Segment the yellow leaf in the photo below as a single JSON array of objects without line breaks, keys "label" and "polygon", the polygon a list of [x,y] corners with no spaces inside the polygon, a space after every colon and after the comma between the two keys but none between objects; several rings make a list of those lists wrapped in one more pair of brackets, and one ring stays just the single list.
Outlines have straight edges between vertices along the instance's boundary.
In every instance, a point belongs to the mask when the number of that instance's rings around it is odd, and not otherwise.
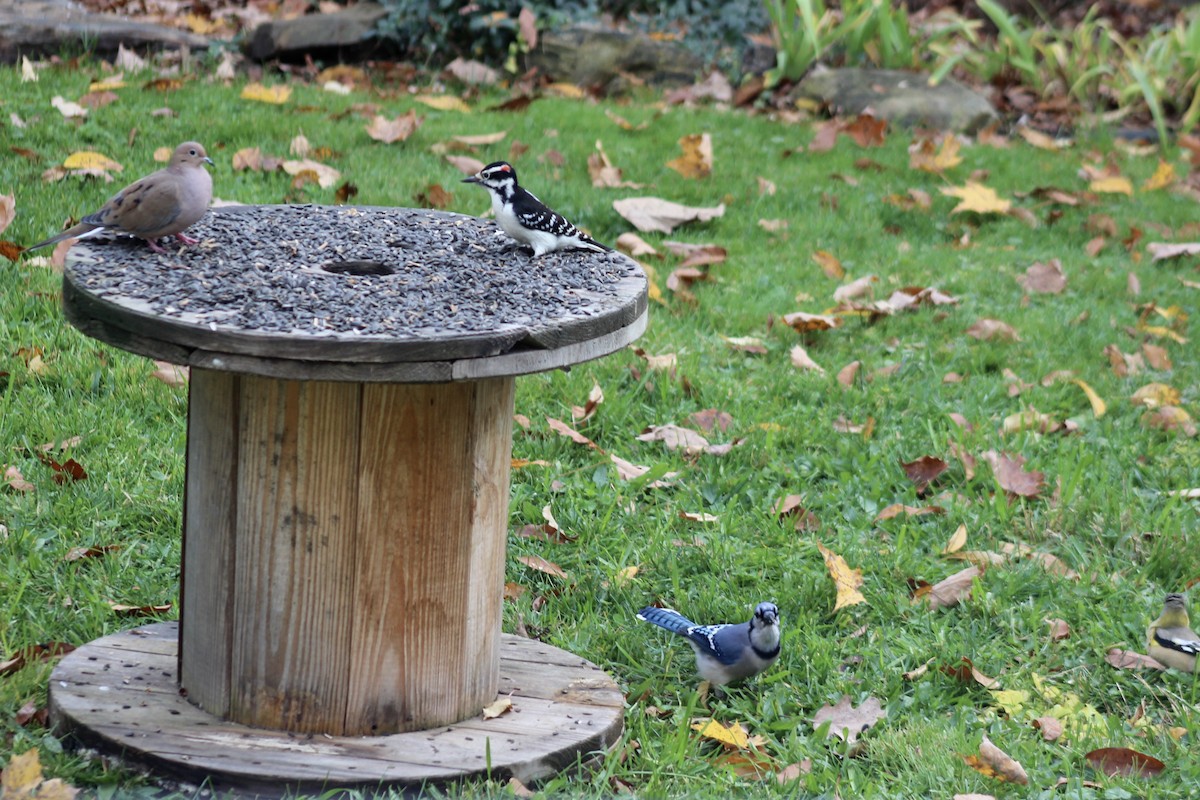
[{"label": "yellow leaf", "polygon": [[952,210],[951,214],[967,211],[979,213],[1007,213],[1011,207],[1011,201],[1002,198],[991,188],[973,181],[967,181],[965,185],[960,187],[947,187],[941,189],[942,194],[958,198],[962,201]]},{"label": "yellow leaf", "polygon": [[1107,408],[1106,402],[1101,398],[1091,386],[1082,380],[1078,379],[1072,381],[1083,390],[1088,399],[1091,404],[1094,416],[1097,419],[1102,417],[1106,414]]},{"label": "yellow leaf", "polygon": [[826,276],[835,280],[841,280],[845,275],[845,271],[839,259],[830,252],[822,250],[817,250],[811,256],[812,260],[818,264]]},{"label": "yellow leaf", "polygon": [[684,155],[671,161],[667,162],[666,166],[675,171],[685,178],[692,179],[707,178],[712,174],[713,156],[711,136],[707,133],[686,135],[678,140]]},{"label": "yellow leaf", "polygon": [[283,104],[289,99],[292,91],[290,87],[285,85],[278,85],[271,87],[267,87],[260,83],[256,82],[245,85],[240,96],[243,99],[274,104]]},{"label": "yellow leaf", "polygon": [[638,573],[640,569],[638,565],[631,565],[620,570],[615,577],[615,584],[619,587],[629,586],[633,579]]},{"label": "yellow leaf", "polygon": [[1168,338],[1180,344],[1186,344],[1188,341],[1186,337],[1167,327],[1155,325],[1149,325],[1139,322],[1137,326],[1137,330],[1154,336],[1158,338]]},{"label": "yellow leaf", "polygon": [[939,174],[961,163],[962,159],[959,155],[960,143],[956,136],[949,134],[944,136],[940,149],[936,150],[933,141],[929,139],[923,140],[918,148],[910,157],[910,168]]},{"label": "yellow leaf", "polygon": [[107,171],[123,171],[123,166],[101,153],[92,151],[79,151],[71,154],[64,160],[63,167],[67,169],[99,169]]},{"label": "yellow leaf", "polygon": [[965,524],[960,524],[941,553],[946,555],[958,552],[965,546],[967,539],[967,529]]},{"label": "yellow leaf", "polygon": [[998,708],[1010,717],[1016,717],[1023,709],[1030,698],[1030,692],[1023,690],[991,690],[990,692]]},{"label": "yellow leaf", "polygon": [[119,77],[115,77],[102,81],[94,82],[89,85],[88,92],[93,92],[110,91],[115,89],[124,88],[127,83]]},{"label": "yellow leaf", "polygon": [[588,95],[585,91],[575,84],[564,82],[554,82],[545,87],[546,91],[551,94],[570,99],[583,99]]},{"label": "yellow leaf", "polygon": [[513,708],[513,702],[511,697],[500,697],[482,709],[482,715],[484,719],[492,719],[500,716]]},{"label": "yellow leaf", "polygon": [[438,110],[447,111],[457,111],[465,113],[470,113],[471,109],[458,97],[450,95],[419,95],[414,98],[416,101]]},{"label": "yellow leaf", "polygon": [[851,568],[841,556],[829,550],[818,542],[817,546],[823,556],[827,568],[835,583],[837,595],[834,610],[866,602],[865,598],[857,589],[864,584],[861,570]]},{"label": "yellow leaf", "polygon": [[194,13],[188,13],[184,18],[185,25],[194,33],[201,35],[208,35],[216,31],[220,28],[220,24],[210,19]]},{"label": "yellow leaf", "polygon": [[1177,176],[1173,165],[1160,159],[1155,172],[1142,186],[1142,191],[1153,191],[1163,189],[1171,185],[1176,182]]},{"label": "yellow leaf", "polygon": [[1127,178],[1120,176],[1111,176],[1093,180],[1089,185],[1089,189],[1094,192],[1101,193],[1119,193],[1132,196],[1133,192],[1132,182]]},{"label": "yellow leaf", "polygon": [[715,719],[703,719],[692,724],[692,729],[697,731],[704,737],[714,740],[731,749],[742,749],[747,747],[749,743],[748,734],[738,721],[731,726],[727,727]]},{"label": "yellow leaf", "polygon": [[36,748],[12,757],[0,776],[0,796],[18,798],[33,797],[35,787],[42,782],[42,771],[40,763],[38,750]]},{"label": "yellow leaf", "polygon": [[1130,400],[1136,405],[1143,405],[1149,408],[1154,408],[1160,406],[1175,406],[1181,401],[1180,391],[1166,384],[1156,382],[1152,382],[1136,390]]}]

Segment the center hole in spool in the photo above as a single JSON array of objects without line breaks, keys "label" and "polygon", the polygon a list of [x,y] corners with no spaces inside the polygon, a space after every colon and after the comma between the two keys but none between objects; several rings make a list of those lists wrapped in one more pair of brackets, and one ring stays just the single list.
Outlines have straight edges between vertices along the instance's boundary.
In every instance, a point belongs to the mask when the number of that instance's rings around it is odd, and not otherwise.
[{"label": "center hole in spool", "polygon": [[394,274],[395,268],[381,262],[368,260],[351,260],[347,261],[329,262],[321,266],[324,271],[335,274],[361,276],[385,276]]}]

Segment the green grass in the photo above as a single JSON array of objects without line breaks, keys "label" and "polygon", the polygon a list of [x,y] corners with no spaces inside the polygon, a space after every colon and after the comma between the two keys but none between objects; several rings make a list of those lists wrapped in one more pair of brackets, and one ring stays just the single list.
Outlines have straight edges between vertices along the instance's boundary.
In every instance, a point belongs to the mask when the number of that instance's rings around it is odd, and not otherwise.
[{"label": "green grass", "polygon": [[[603,105],[543,98],[521,114],[434,112],[390,87],[343,97],[301,84],[282,108],[241,101],[237,91],[198,76],[168,96],[142,89],[143,75],[80,126],[64,121],[48,102],[55,93],[75,100],[100,69],[88,61],[81,69],[49,68],[32,84],[2,69],[4,119],[16,113],[28,127],[4,126],[7,143],[39,153],[41,163],[0,152],[0,193],[15,193],[18,217],[0,238],[30,244],[99,205],[119,186],[153,169],[153,149],[197,137],[216,160],[216,195],[248,203],[333,202],[333,190],[291,190],[289,176],[231,171],[231,154],[250,145],[281,156],[297,133],[336,152],[329,162],[358,187],[361,204],[404,205],[435,181],[455,192],[454,211],[482,215],[489,200],[429,149],[453,135],[508,130],[508,139],[478,158],[505,158],[514,139],[531,147],[516,163],[527,186],[604,242],[629,229],[610,201],[642,193],[694,205],[728,204],[724,218],[661,238],[721,244],[730,251],[690,305],[670,297],[653,307],[641,348],[679,355],[678,376],[649,371],[631,350],[562,372],[520,378],[516,408],[534,423],[515,435],[514,456],[551,462],[513,473],[511,527],[538,520],[545,503],[576,541],[568,545],[510,538],[507,577],[532,589],[505,609],[507,630],[520,618],[536,633],[603,666],[629,693],[623,760],[612,759],[595,774],[557,777],[543,787],[548,794],[610,796],[612,776],[646,797],[716,796],[945,797],[964,791],[1006,797],[1179,797],[1200,791],[1200,768],[1193,756],[1200,688],[1189,675],[1116,671],[1103,660],[1112,645],[1138,650],[1163,597],[1200,576],[1196,508],[1163,492],[1200,486],[1200,442],[1147,428],[1128,395],[1152,379],[1180,388],[1185,410],[1200,412],[1197,348],[1166,342],[1175,370],[1118,379],[1101,351],[1110,342],[1132,353],[1140,301],[1197,312],[1195,259],[1151,264],[1143,245],[1195,219],[1195,201],[1164,192],[1101,196],[1048,224],[1040,200],[1016,199],[1044,222],[1035,229],[1014,218],[949,215],[956,201],[937,192],[983,169],[986,183],[1010,199],[1044,185],[1083,190],[1077,170],[1093,149],[1140,185],[1156,162],[1117,151],[1100,131],[1065,153],[970,146],[945,178],[907,169],[910,133],[892,132],[883,148],[864,151],[844,137],[831,153],[786,153],[810,141],[812,128],[722,110],[655,109],[649,96],[611,109],[648,129],[625,132],[606,119]],[[64,322],[58,304],[59,277],[21,260],[0,273],[0,457],[37,485],[33,493],[0,493],[0,658],[41,640],[82,643],[141,621],[117,618],[107,603],[168,603],[177,600],[186,394],[152,379],[150,362],[89,340]],[[658,599],[704,621],[738,620],[762,598],[778,602],[785,620],[783,654],[773,670],[701,708],[690,650],[632,616],[638,607]],[[962,299],[959,306],[922,310],[805,337],[767,318],[828,308],[836,285],[809,258],[817,248],[836,253],[852,278],[876,273],[882,298],[901,285],[933,285]],[[0,679],[0,761],[36,745],[50,774],[80,785],[135,793],[147,780],[112,764],[75,755],[42,729],[16,726],[14,715],[26,701],[45,702],[48,663]],[[1029,561],[991,569],[963,605],[934,613],[910,603],[908,578],[937,582],[964,566],[938,554],[959,523],[969,528],[968,550],[1020,541],[1059,557],[1082,575],[1077,582],[1053,576]],[[1021,712],[1007,719],[986,690],[958,683],[935,668],[965,655],[1007,689],[1032,691],[1039,679],[1097,709],[1104,721],[1049,745],[1028,722],[1054,705],[1034,695]],[[812,770],[790,786],[749,781],[712,766],[716,749],[688,729],[692,716],[711,714],[762,735],[779,767],[809,758]],[[547,430],[545,416],[568,420],[596,380],[607,399],[583,431],[604,448],[639,464],[682,471],[676,488],[651,491],[621,482],[604,458]],[[683,423],[691,412],[714,407],[731,413],[735,424],[713,440],[747,439],[727,456],[690,460],[634,438],[648,424]],[[811,728],[814,712],[844,695],[880,698],[887,710],[859,758],[843,759]],[[1021,454],[1048,478],[1045,498],[1008,502],[983,463],[972,481],[948,452],[955,441],[974,454],[993,448]],[[893,502],[924,505],[898,464],[928,454],[952,461],[937,486],[946,515],[874,521]],[[1101,746],[1129,746],[1167,762],[1155,781],[1103,777],[1086,768],[1082,754]],[[115,184],[40,181],[43,169],[82,149],[99,149],[127,166]],[[368,139],[362,118],[342,111],[373,101],[390,117],[414,108],[427,119],[409,142],[388,146]],[[984,734],[1026,766],[1032,787],[1014,787],[983,777],[963,763]],[[27,448],[78,434],[84,440],[71,454],[89,470],[88,480],[59,487]],[[710,131],[716,156],[712,178],[690,182],[667,168],[680,135]],[[834,593],[817,540],[863,571],[866,603],[833,613]],[[1094,259],[1085,255],[1086,219],[1100,212],[1148,233],[1132,255],[1115,239]],[[1080,423],[1074,436],[999,435],[1002,418],[1029,407]],[[1061,259],[1069,284],[1063,295],[1024,295],[1013,276],[1050,257]],[[584,164],[596,140],[643,191],[593,189]],[[797,492],[823,525],[801,533],[770,513],[776,499]],[[979,317],[1001,318],[1021,332],[1018,343],[977,342],[963,333]],[[1071,382],[1040,387],[1042,375],[1071,368],[1109,403],[1108,415],[1095,420],[1083,392]],[[857,358],[865,374],[899,361],[898,373],[843,390],[833,374]],[[529,571],[514,558],[540,554],[570,571],[568,586]],[[917,186],[934,196],[931,211],[901,211],[882,199]],[[730,350],[719,336],[762,336],[770,353],[755,357]],[[801,340],[826,375],[792,369],[787,350]],[[105,558],[64,561],[72,546],[123,544]],[[503,785],[482,783],[444,790],[447,797],[501,795]],[[834,433],[833,422],[876,420],[872,438]],[[41,347],[50,372],[32,375],[18,352]],[[1035,387],[1011,398],[1001,371],[1008,368]],[[1070,639],[1048,642],[1049,617],[1070,623]],[[786,235],[765,235],[759,219],[788,219]],[[720,521],[702,525],[680,519],[679,511],[707,511]],[[901,676],[932,657],[936,667],[914,681]],[[947,413],[963,413],[976,428],[962,433]],[[759,195],[756,176],[775,181],[776,195]],[[1125,291],[1130,270],[1142,281],[1139,299]],[[651,262],[663,284],[674,261]],[[641,568],[629,583],[614,578],[633,564]],[[544,158],[553,149],[566,159],[560,169]],[[942,383],[951,370],[967,377],[961,384]],[[150,116],[165,105],[178,116]],[[675,546],[697,536],[703,547]]]}]

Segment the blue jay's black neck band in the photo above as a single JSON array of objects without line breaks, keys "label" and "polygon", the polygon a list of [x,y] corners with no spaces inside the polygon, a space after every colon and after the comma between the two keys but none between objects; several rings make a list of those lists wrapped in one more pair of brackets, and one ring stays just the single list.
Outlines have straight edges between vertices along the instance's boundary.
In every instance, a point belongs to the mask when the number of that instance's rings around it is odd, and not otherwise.
[{"label": "blue jay's black neck band", "polygon": [[767,660],[775,658],[780,652],[780,648],[779,644],[770,650],[763,650],[751,643],[751,647],[754,653],[761,659]]}]

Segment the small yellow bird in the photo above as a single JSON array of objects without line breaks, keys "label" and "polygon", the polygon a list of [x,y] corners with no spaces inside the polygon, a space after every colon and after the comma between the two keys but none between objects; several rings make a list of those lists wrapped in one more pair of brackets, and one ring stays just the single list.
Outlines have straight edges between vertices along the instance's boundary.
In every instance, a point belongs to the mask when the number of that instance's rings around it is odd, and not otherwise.
[{"label": "small yellow bird", "polygon": [[1147,631],[1149,655],[1165,665],[1185,672],[1195,672],[1196,668],[1197,656],[1200,652],[1200,637],[1189,627],[1190,623],[1183,594],[1171,593],[1166,595],[1162,613],[1149,627]]}]

